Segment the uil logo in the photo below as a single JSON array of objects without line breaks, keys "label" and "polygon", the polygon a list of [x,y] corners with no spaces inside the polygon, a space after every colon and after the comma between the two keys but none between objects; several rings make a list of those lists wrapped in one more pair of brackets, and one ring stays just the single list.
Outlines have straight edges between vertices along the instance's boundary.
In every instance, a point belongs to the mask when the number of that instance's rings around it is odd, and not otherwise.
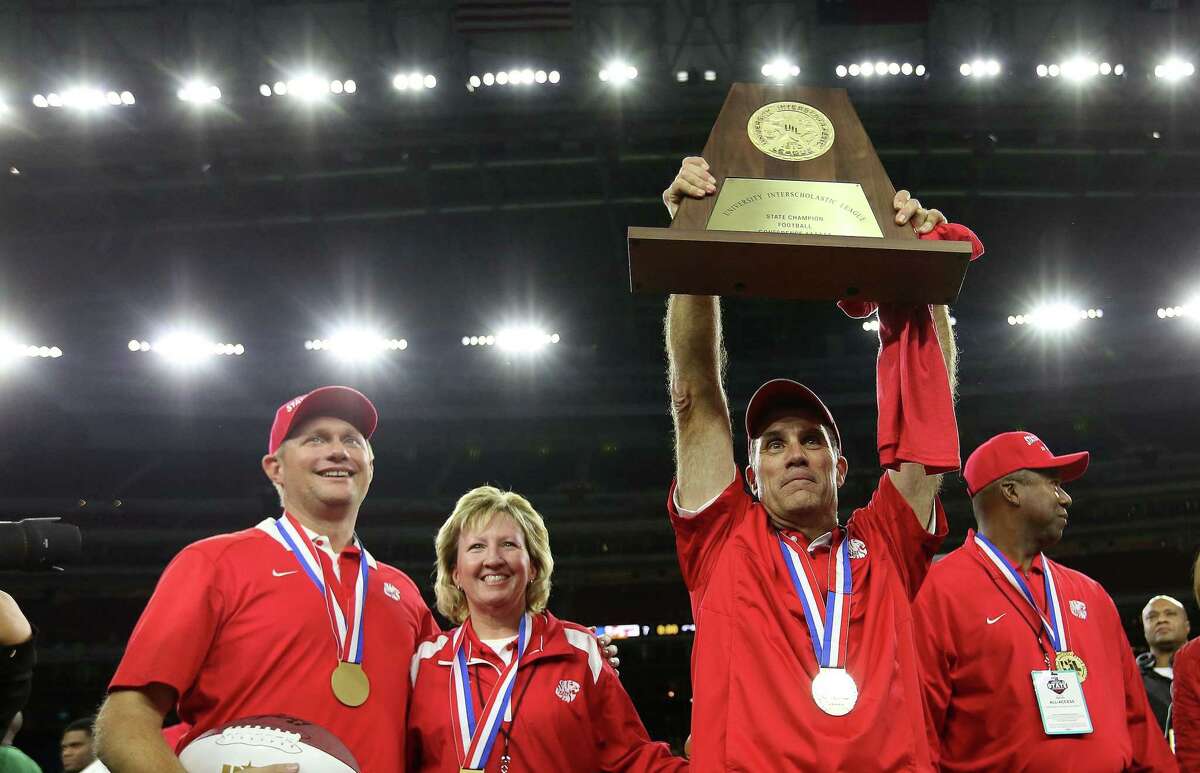
[{"label": "uil logo", "polygon": [[555,693],[557,697],[566,703],[570,703],[574,701],[580,690],[580,684],[572,680],[561,680],[556,688]]},{"label": "uil logo", "polygon": [[1062,695],[1068,689],[1068,685],[1066,681],[1060,677],[1055,676],[1047,682],[1047,687],[1058,695]]},{"label": "uil logo", "polygon": [[1082,620],[1086,620],[1088,615],[1086,604],[1083,601],[1071,599],[1069,604],[1071,613]]}]

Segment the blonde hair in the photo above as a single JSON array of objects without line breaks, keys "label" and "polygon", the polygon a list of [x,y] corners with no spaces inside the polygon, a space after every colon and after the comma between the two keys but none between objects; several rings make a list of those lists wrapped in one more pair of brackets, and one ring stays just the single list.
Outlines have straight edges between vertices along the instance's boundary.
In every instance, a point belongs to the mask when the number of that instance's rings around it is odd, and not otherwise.
[{"label": "blonde hair", "polygon": [[524,497],[514,492],[505,492],[491,486],[480,486],[466,493],[457,502],[454,510],[440,528],[435,539],[436,563],[435,592],[438,610],[452,622],[460,624],[469,616],[466,596],[454,583],[453,574],[456,567],[459,539],[463,531],[485,528],[496,515],[503,514],[512,518],[522,530],[534,573],[534,577],[525,592],[526,610],[535,614],[545,610],[550,593],[553,559],[550,548],[548,531],[541,516]]}]

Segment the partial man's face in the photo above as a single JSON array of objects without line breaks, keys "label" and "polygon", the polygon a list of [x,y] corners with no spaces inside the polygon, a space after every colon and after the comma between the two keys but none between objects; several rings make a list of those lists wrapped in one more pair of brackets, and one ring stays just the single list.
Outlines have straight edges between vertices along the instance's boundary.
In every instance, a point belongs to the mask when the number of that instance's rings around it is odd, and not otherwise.
[{"label": "partial man's face", "polygon": [[756,459],[752,461],[753,484],[759,499],[767,510],[776,517],[790,523],[797,523],[814,512],[823,515],[837,512],[837,490],[844,481],[848,463],[834,448],[830,431],[815,412],[802,409],[782,409],[768,416],[769,422],[759,439]]},{"label": "partial man's face", "polygon": [[1190,625],[1185,611],[1178,605],[1165,599],[1157,599],[1149,604],[1142,614],[1145,638],[1148,645],[1157,649],[1174,651],[1186,643]]},{"label": "partial man's face", "polygon": [[1037,536],[1039,545],[1044,548],[1056,544],[1060,541],[1068,521],[1067,511],[1073,500],[1063,488],[1060,474],[1056,471],[1039,472],[1030,470],[1017,484],[1019,488],[1021,514]]},{"label": "partial man's face", "polygon": [[63,734],[60,744],[61,757],[64,773],[77,773],[96,760],[92,747],[92,735],[85,730],[70,730]]},{"label": "partial man's face", "polygon": [[289,506],[315,512],[327,508],[348,507],[357,508],[367,494],[373,475],[373,464],[366,439],[353,425],[341,419],[330,417],[314,417],[303,422],[282,445],[275,457],[277,464],[268,466],[268,474],[274,482],[282,485]]}]

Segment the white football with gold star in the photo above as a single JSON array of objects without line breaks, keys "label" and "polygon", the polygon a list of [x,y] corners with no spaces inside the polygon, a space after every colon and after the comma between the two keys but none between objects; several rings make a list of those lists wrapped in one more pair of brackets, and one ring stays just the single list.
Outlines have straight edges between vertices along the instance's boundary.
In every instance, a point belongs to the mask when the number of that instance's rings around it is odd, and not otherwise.
[{"label": "white football with gold star", "polygon": [[190,742],[179,755],[180,761],[188,773],[230,773],[247,767],[289,763],[299,764],[302,773],[359,773],[359,766],[353,755],[339,739],[326,729],[304,720],[286,716],[254,716],[233,721],[207,731]]}]

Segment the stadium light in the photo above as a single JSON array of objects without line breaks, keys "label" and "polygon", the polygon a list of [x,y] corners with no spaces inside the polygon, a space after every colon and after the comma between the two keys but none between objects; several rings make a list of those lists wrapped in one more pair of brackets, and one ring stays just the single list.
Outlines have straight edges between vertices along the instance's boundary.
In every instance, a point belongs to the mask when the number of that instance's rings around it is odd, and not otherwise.
[{"label": "stadium light", "polygon": [[538,327],[531,325],[522,325],[503,328],[493,335],[483,335],[463,336],[461,340],[463,346],[494,346],[502,351],[518,353],[536,353],[550,345],[559,343],[562,337],[557,333],[549,333]]},{"label": "stadium light", "polygon": [[0,364],[7,363],[22,359],[56,359],[63,356],[63,350],[57,346],[48,346],[21,342],[14,336],[0,334]]},{"label": "stadium light", "polygon": [[1194,63],[1175,57],[1171,57],[1156,65],[1154,69],[1154,73],[1155,77],[1170,82],[1176,82],[1193,75],[1195,71]]},{"label": "stadium light", "polygon": [[241,344],[218,342],[205,334],[190,330],[176,330],[168,332],[153,342],[139,339],[131,339],[126,346],[130,352],[137,353],[153,352],[172,364],[182,366],[191,366],[215,356],[242,356],[245,352],[245,347]]},{"label": "stadium light", "polygon": [[999,76],[1002,71],[1002,67],[999,61],[993,58],[991,59],[976,59],[969,62],[965,62],[961,64],[959,70],[961,75],[965,77],[982,78],[993,78]]},{"label": "stadium light", "polygon": [[481,76],[477,74],[470,75],[466,84],[467,89],[472,92],[481,87],[500,86],[510,86],[517,87],[535,85],[553,85],[559,82],[560,76],[557,70],[535,69],[531,67],[521,67],[497,72],[499,73],[486,72]]},{"label": "stadium light", "polygon": [[1044,331],[1064,331],[1072,329],[1082,322],[1103,318],[1103,310],[1099,308],[1081,308],[1072,302],[1051,302],[1039,306],[1024,314],[1010,315],[1007,319],[1009,326],[1021,326],[1028,325]]},{"label": "stadium light", "polygon": [[1056,78],[1061,77],[1066,80],[1078,83],[1089,81],[1099,76],[1112,77],[1119,77],[1124,75],[1125,71],[1124,65],[1119,63],[1114,65],[1107,61],[1099,61],[1089,56],[1079,55],[1059,62],[1048,64],[1043,63],[1036,65],[1035,72],[1039,78]]},{"label": "stadium light", "polygon": [[414,71],[410,72],[401,72],[394,75],[392,81],[393,88],[400,91],[414,91],[429,90],[435,88],[437,84],[436,76],[432,74]]},{"label": "stadium light", "polygon": [[305,341],[305,349],[311,351],[328,351],[340,360],[363,362],[376,360],[388,352],[403,351],[409,347],[406,339],[387,338],[373,330],[357,328],[339,330],[328,339],[314,339]]},{"label": "stadium light", "polygon": [[762,65],[761,72],[765,78],[778,82],[797,77],[800,73],[800,69],[798,65],[782,57],[773,59],[773,60]]},{"label": "stadium light", "polygon": [[609,83],[614,86],[619,87],[636,78],[638,74],[637,68],[621,60],[613,60],[607,64],[604,68],[599,71],[599,77],[601,81]]},{"label": "stadium light", "polygon": [[909,62],[902,63],[894,61],[878,61],[873,63],[869,62],[845,64],[838,64],[835,68],[835,75],[840,78],[849,77],[894,76],[923,76],[925,72],[924,65],[914,65]]},{"label": "stadium light", "polygon": [[704,81],[709,82],[715,82],[717,78],[717,74],[715,70],[705,70],[703,73],[703,77]]},{"label": "stadium light", "polygon": [[1162,319],[1192,318],[1200,321],[1200,294],[1180,305],[1157,308],[1157,318]]},{"label": "stadium light", "polygon": [[202,79],[194,79],[189,81],[177,91],[177,96],[181,101],[198,104],[205,104],[221,100],[222,93],[219,87]]},{"label": "stadium light", "polygon": [[81,111],[90,111],[111,107],[128,107],[136,104],[136,99],[132,92],[125,90],[119,91],[88,86],[74,86],[59,92],[49,92],[45,94],[35,94],[32,101],[37,108],[63,108]]},{"label": "stadium light", "polygon": [[332,95],[337,96],[353,94],[357,92],[357,83],[352,79],[329,79],[323,75],[308,73],[288,79],[277,81],[272,85],[264,83],[260,85],[259,92],[263,97],[288,96],[304,102],[312,103],[323,100]]}]

